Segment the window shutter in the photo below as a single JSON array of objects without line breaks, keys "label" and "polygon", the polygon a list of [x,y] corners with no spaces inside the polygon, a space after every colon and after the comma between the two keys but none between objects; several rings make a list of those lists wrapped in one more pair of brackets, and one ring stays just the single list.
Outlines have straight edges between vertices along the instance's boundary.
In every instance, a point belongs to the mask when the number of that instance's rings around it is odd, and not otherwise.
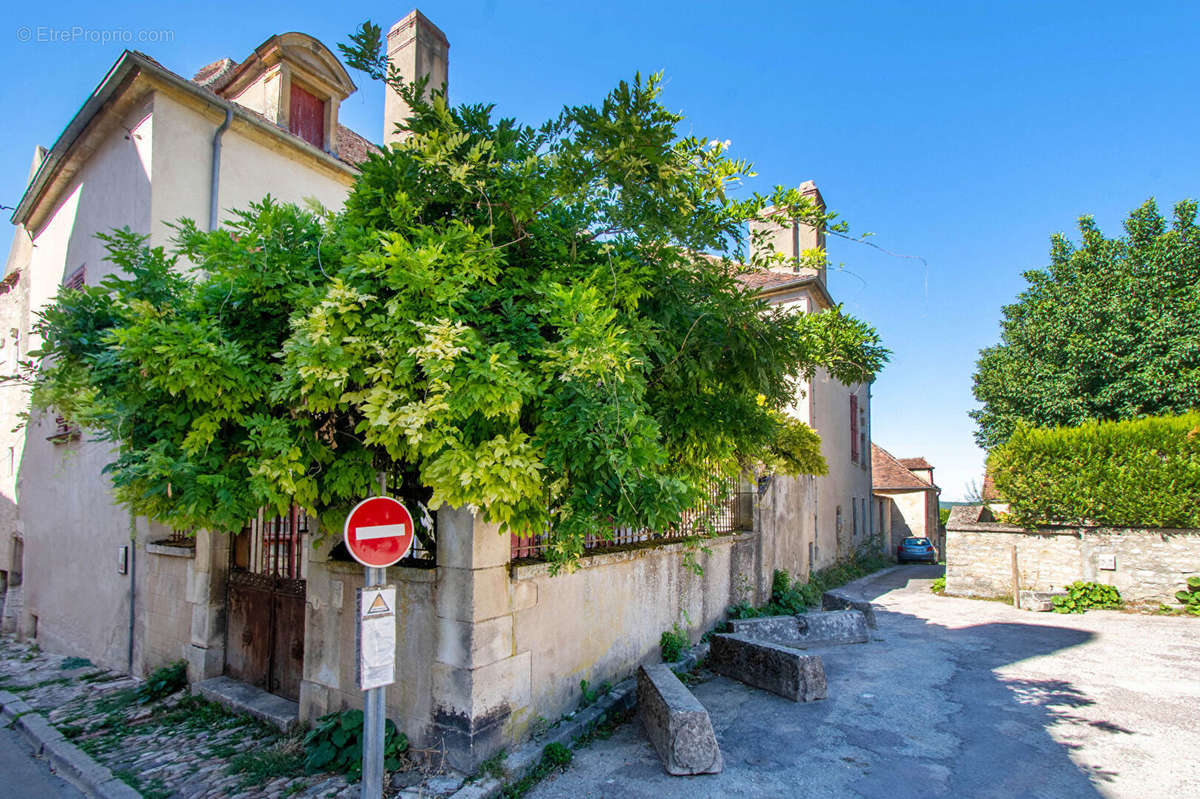
[{"label": "window shutter", "polygon": [[65,288],[78,290],[83,288],[86,283],[86,264],[81,266],[66,279],[63,284]]},{"label": "window shutter", "polygon": [[856,464],[859,460],[859,439],[858,398],[856,395],[852,394],[849,398],[850,424],[851,460]]},{"label": "window shutter", "polygon": [[290,92],[289,123],[289,131],[321,150],[325,150],[325,102],[292,81]]}]

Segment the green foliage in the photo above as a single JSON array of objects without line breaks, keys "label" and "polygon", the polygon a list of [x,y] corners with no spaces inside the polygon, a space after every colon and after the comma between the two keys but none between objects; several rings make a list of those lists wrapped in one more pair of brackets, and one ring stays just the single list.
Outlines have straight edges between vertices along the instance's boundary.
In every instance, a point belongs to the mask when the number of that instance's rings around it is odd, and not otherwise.
[{"label": "green foliage", "polygon": [[554,742],[549,744],[544,748],[541,760],[525,777],[515,783],[505,786],[501,794],[504,799],[518,799],[523,796],[543,779],[555,770],[565,770],[573,760],[573,752],[561,743]]},{"label": "green foliage", "polygon": [[[685,121],[660,102],[660,78],[621,83],[597,105],[572,106],[537,129],[493,116],[490,105],[449,106],[443,95],[393,81],[412,109],[407,139],[368,159],[340,213],[305,210],[264,199],[213,233],[181,220],[173,249],[149,248],[129,230],[104,237],[118,274],[82,291],[65,289],[41,319],[34,406],[54,409],[115,446],[117,458],[108,468],[117,498],[136,512],[178,529],[236,530],[262,506],[283,510],[293,501],[321,517],[321,530],[338,530],[349,507],[373,490],[379,469],[402,473],[407,483],[427,488],[430,506],[474,506],[504,531],[549,530],[551,561],[573,566],[587,536],[622,526],[667,530],[703,496],[714,478],[762,467],[790,473],[824,473],[818,436],[784,413],[818,366],[846,384],[871,380],[888,355],[871,328],[836,309],[802,316],[769,304],[738,284],[737,275],[788,260],[768,249],[746,257],[746,225],[772,204],[782,217],[844,230],[796,188],[729,197],[754,172],[716,141],[681,134]],[[375,27],[365,25],[346,47],[347,61],[378,77],[390,78]]]},{"label": "green foliage", "polygon": [[823,593],[891,565],[884,558],[870,554],[858,554],[849,560],[812,573],[807,582],[793,581],[786,570],[776,570],[773,575],[771,600],[768,604],[757,608],[745,601],[728,607],[727,614],[730,619],[739,619],[805,613],[808,608],[820,606]]},{"label": "green foliage", "polygon": [[[361,777],[362,755],[363,711],[355,709],[324,715],[317,720],[317,725],[307,733],[304,739],[305,758],[304,765],[306,772],[328,771],[346,774],[352,781]],[[409,749],[407,737],[398,731],[394,723],[388,718],[385,723],[384,754],[384,768],[390,771],[398,770],[402,764],[401,756]]]},{"label": "green foliage", "polygon": [[604,681],[598,686],[592,687],[587,680],[580,680],[581,695],[580,708],[590,706],[612,690],[612,684],[608,681]]},{"label": "green foliage", "polygon": [[686,632],[677,622],[671,630],[664,631],[660,638],[660,651],[663,662],[672,663],[679,661],[690,645],[690,641]]},{"label": "green foliage", "polygon": [[186,687],[187,683],[186,663],[182,661],[176,662],[159,668],[152,672],[142,684],[136,689],[136,698],[138,702],[144,704],[164,698]]},{"label": "green foliage", "polygon": [[1081,245],[1075,248],[1062,233],[1051,238],[1049,267],[1024,273],[1030,287],[1003,310],[1001,343],[982,351],[974,379],[974,395],[983,406],[971,414],[978,424],[976,439],[986,450],[1007,441],[1020,424],[1043,427],[1080,424],[1091,419],[1115,420],[1184,412],[1200,406],[1200,293],[1200,230],[1195,223],[1197,204],[1190,200],[1178,203],[1169,227],[1152,199],[1129,215],[1123,238],[1105,239],[1090,216],[1080,219]]},{"label": "green foliage", "polygon": [[1066,586],[1066,596],[1053,596],[1052,603],[1054,612],[1061,613],[1082,613],[1086,610],[1094,608],[1104,609],[1121,607],[1122,602],[1119,592],[1115,587],[1091,582],[1077,581]]},{"label": "green foliage", "polygon": [[944,593],[946,580],[945,577],[938,577],[933,580],[930,588],[931,592],[938,594]]},{"label": "green foliage", "polygon": [[1007,443],[989,453],[988,466],[999,495],[1009,502],[1009,518],[1020,524],[1058,523],[1191,528],[1200,526],[1200,412],[1173,417],[1155,417],[1123,422],[1088,422],[1076,427],[1046,429],[1018,426]]},{"label": "green foliage", "polygon": [[75,656],[71,656],[64,659],[60,665],[60,669],[65,670],[70,670],[80,668],[93,666],[94,665],[89,659]]},{"label": "green foliage", "polygon": [[944,527],[947,524],[949,516],[953,508],[948,507],[944,507],[939,509],[939,524]]},{"label": "green foliage", "polygon": [[1187,578],[1186,589],[1180,591],[1175,594],[1176,599],[1184,606],[1184,611],[1191,615],[1200,616],[1200,577],[1194,576]]},{"label": "green foliage", "polygon": [[242,786],[259,785],[281,777],[298,776],[302,773],[305,759],[300,748],[293,738],[270,747],[239,752],[231,757],[228,770],[231,774],[245,774]]}]

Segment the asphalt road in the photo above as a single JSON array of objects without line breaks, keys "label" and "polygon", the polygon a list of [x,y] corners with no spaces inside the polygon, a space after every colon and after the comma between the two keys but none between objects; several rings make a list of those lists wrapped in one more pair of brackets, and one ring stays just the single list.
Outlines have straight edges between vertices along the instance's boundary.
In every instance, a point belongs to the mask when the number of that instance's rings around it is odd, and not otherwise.
[{"label": "asphalt road", "polygon": [[570,769],[543,782],[529,796],[533,799],[759,797],[826,797],[991,799],[1200,796],[1200,620],[1097,611],[1075,616],[1029,613],[996,602],[937,597],[927,589],[941,567],[907,566],[854,584],[851,588],[880,606],[879,627],[869,643],[822,650],[830,698],[800,705],[718,676],[692,689],[710,713],[726,763],[721,775],[668,777],[636,721],[622,726],[609,738],[577,751]]},{"label": "asphalt road", "polygon": [[83,795],[71,785],[52,773],[45,761],[32,755],[32,751],[19,733],[5,726],[0,726],[0,799],[83,799]]}]

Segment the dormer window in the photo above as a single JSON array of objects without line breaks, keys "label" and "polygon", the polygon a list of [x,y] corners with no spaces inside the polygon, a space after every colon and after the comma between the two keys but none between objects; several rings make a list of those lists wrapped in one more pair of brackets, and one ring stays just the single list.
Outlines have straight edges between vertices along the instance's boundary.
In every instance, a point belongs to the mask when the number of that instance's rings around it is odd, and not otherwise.
[{"label": "dormer window", "polygon": [[325,149],[326,143],[325,131],[326,113],[326,101],[320,99],[293,80],[290,86],[289,118],[288,127],[290,132],[306,141],[319,149]]}]

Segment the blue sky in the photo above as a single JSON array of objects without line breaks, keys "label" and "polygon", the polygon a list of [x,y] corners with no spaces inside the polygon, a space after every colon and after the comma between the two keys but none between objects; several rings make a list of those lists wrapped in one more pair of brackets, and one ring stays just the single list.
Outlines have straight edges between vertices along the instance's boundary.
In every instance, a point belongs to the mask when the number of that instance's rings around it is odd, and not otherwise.
[{"label": "blue sky", "polygon": [[[897,456],[925,455],[934,465],[944,499],[960,499],[967,482],[980,477],[983,457],[972,442],[970,381],[979,349],[996,341],[1001,307],[1022,290],[1022,271],[1044,265],[1051,232],[1074,231],[1077,216],[1092,213],[1107,233],[1119,232],[1121,218],[1151,195],[1165,208],[1198,194],[1200,113],[1195,90],[1200,3],[1033,2],[597,3],[428,2],[420,7],[450,38],[451,96],[457,102],[493,101],[503,114],[538,123],[567,103],[592,101],[634,70],[666,72],[665,103],[687,115],[687,131],[733,142],[733,154],[756,162],[761,189],[815,179],[831,208],[882,248],[926,261],[892,257],[861,245],[831,239],[830,259],[846,268],[830,276],[830,289],[848,311],[873,323],[895,355],[874,386],[873,438]],[[104,30],[171,30],[172,41],[134,45],[185,76],[222,55],[240,60],[271,34],[299,29],[333,46],[367,17],[387,27],[413,7],[404,3],[295,1],[284,4],[207,5],[63,2],[10,9],[0,33],[4,107],[10,110],[8,132],[0,142],[0,205],[18,201],[34,144],[50,145],[120,53],[123,44],[98,42]],[[378,142],[382,128],[382,90],[355,74],[361,90],[342,105],[341,121]]]}]

